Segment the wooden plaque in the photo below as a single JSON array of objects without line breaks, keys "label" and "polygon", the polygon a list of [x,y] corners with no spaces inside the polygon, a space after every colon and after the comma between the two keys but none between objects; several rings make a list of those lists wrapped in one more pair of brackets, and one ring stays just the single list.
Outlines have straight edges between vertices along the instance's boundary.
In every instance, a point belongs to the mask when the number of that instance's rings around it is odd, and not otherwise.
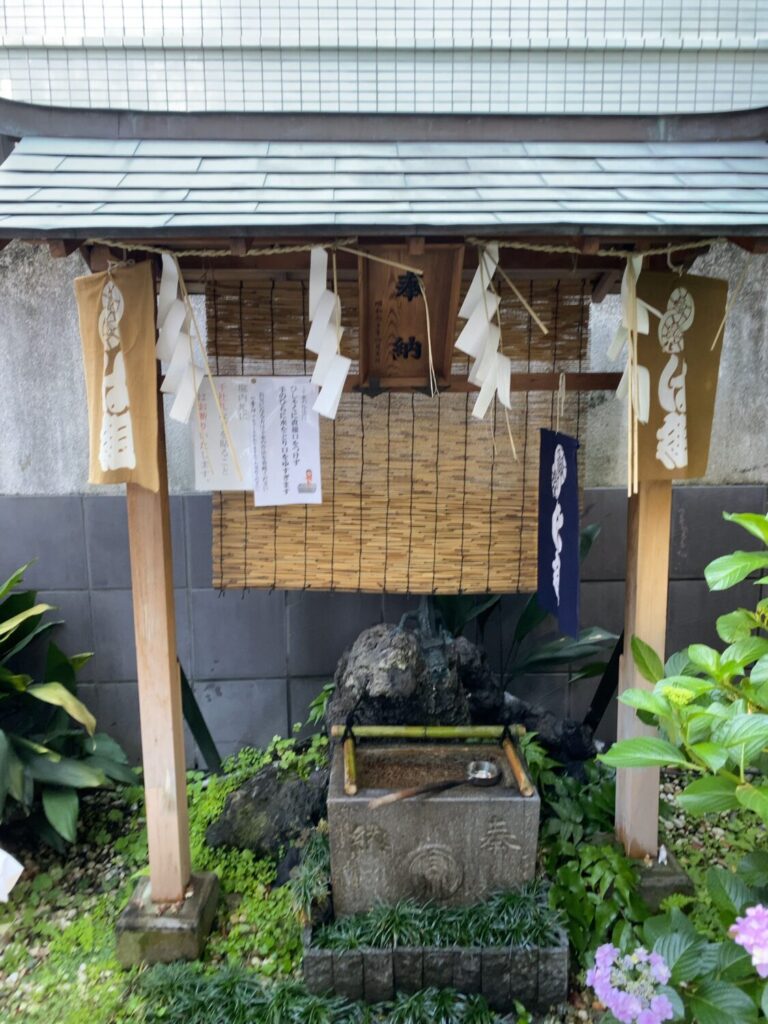
[{"label": "wooden plaque", "polygon": [[[403,386],[429,386],[429,361],[426,306],[416,275],[384,263],[361,258],[359,268],[360,383],[364,386],[399,384]],[[440,384],[449,379],[461,280],[464,246],[460,244],[436,244],[427,246],[422,254],[414,255],[406,244],[371,246],[367,251],[380,258],[423,270],[422,279],[429,311],[432,350],[435,370]]]},{"label": "wooden plaque", "polygon": [[638,280],[637,295],[657,311],[650,314],[650,333],[638,337],[638,363],[648,369],[650,377],[650,413],[648,423],[638,425],[639,480],[699,479],[706,475],[722,341],[713,349],[712,344],[726,311],[727,281],[688,274],[642,272]]}]

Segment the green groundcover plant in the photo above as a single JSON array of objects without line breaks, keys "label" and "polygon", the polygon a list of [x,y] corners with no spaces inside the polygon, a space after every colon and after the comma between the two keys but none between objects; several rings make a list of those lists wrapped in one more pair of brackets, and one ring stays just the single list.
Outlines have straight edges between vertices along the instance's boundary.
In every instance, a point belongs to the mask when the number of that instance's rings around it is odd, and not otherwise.
[{"label": "green groundcover plant", "polygon": [[339,919],[317,931],[315,941],[319,946],[336,950],[348,950],[363,947],[388,948],[426,945],[441,947],[463,946],[542,947],[557,945],[561,919],[560,914],[548,906],[548,887],[538,881],[525,884],[520,890],[496,893],[481,903],[468,907],[443,907],[406,900],[391,906],[377,907],[366,913]]}]

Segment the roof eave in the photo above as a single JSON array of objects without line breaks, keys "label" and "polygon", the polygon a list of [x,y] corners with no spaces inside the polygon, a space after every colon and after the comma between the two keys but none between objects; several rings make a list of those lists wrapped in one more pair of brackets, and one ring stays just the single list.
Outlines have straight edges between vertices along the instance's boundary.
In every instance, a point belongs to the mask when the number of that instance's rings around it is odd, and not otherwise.
[{"label": "roof eave", "polygon": [[130,240],[171,243],[191,239],[217,240],[224,248],[234,238],[305,239],[325,239],[343,236],[357,236],[399,238],[417,236],[436,238],[465,238],[474,236],[487,239],[508,237],[527,238],[577,238],[656,239],[730,237],[768,238],[768,227],[764,224],[738,224],[730,228],[722,224],[707,226],[684,224],[661,224],[654,226],[630,224],[593,224],[586,221],[580,225],[564,222],[560,225],[551,223],[511,225],[444,225],[416,224],[384,226],[369,222],[319,225],[259,227],[215,226],[174,228],[143,228],[139,225],[131,228],[65,229],[30,230],[7,227],[0,222],[0,240],[42,241],[69,240],[83,242],[104,239],[109,241]]},{"label": "roof eave", "polygon": [[547,141],[678,142],[751,141],[768,139],[768,108],[704,114],[639,115],[509,115],[289,113],[119,111],[34,105],[0,99],[0,137],[49,136],[79,138],[207,139],[216,140],[321,141]]}]

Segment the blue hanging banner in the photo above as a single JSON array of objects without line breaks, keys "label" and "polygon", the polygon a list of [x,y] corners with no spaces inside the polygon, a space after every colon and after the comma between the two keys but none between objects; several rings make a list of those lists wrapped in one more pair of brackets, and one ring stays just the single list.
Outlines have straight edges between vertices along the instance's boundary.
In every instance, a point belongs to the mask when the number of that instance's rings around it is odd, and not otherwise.
[{"label": "blue hanging banner", "polygon": [[554,431],[541,429],[539,480],[538,579],[537,597],[541,607],[556,616],[562,633],[577,636],[579,628],[579,589],[580,579],[579,546],[580,541],[577,454],[579,443],[576,439]]}]

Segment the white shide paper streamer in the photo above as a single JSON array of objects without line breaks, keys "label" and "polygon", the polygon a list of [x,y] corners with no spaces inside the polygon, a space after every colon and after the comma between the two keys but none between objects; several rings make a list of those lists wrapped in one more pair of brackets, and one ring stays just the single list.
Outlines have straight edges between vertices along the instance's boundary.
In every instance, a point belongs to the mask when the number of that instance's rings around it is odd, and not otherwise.
[{"label": "white shide paper streamer", "polygon": [[320,392],[313,406],[313,411],[329,419],[335,419],[346,379],[351,365],[351,359],[340,355],[340,344],[344,330],[341,326],[341,304],[337,294],[327,288],[328,254],[325,248],[316,247],[311,250],[309,284],[309,314],[311,325],[306,341],[306,349],[318,357],[311,378],[311,383],[320,387]]},{"label": "white shide paper streamer", "polygon": [[499,262],[498,243],[489,243],[480,252],[477,269],[457,316],[467,321],[456,342],[456,348],[474,359],[469,372],[469,382],[481,388],[472,411],[473,417],[481,419],[485,417],[495,396],[506,409],[511,409],[511,359],[499,352],[501,333],[498,324],[493,322],[498,313],[500,297],[493,287],[492,280]]},{"label": "white shide paper streamer", "polygon": [[188,423],[201,384],[206,370],[201,354],[197,352],[191,336],[191,312],[185,300],[179,296],[179,270],[175,258],[170,254],[162,254],[162,272],[158,296],[158,340],[156,348],[157,357],[165,364],[165,376],[160,390],[175,397],[168,416],[179,422]]}]

